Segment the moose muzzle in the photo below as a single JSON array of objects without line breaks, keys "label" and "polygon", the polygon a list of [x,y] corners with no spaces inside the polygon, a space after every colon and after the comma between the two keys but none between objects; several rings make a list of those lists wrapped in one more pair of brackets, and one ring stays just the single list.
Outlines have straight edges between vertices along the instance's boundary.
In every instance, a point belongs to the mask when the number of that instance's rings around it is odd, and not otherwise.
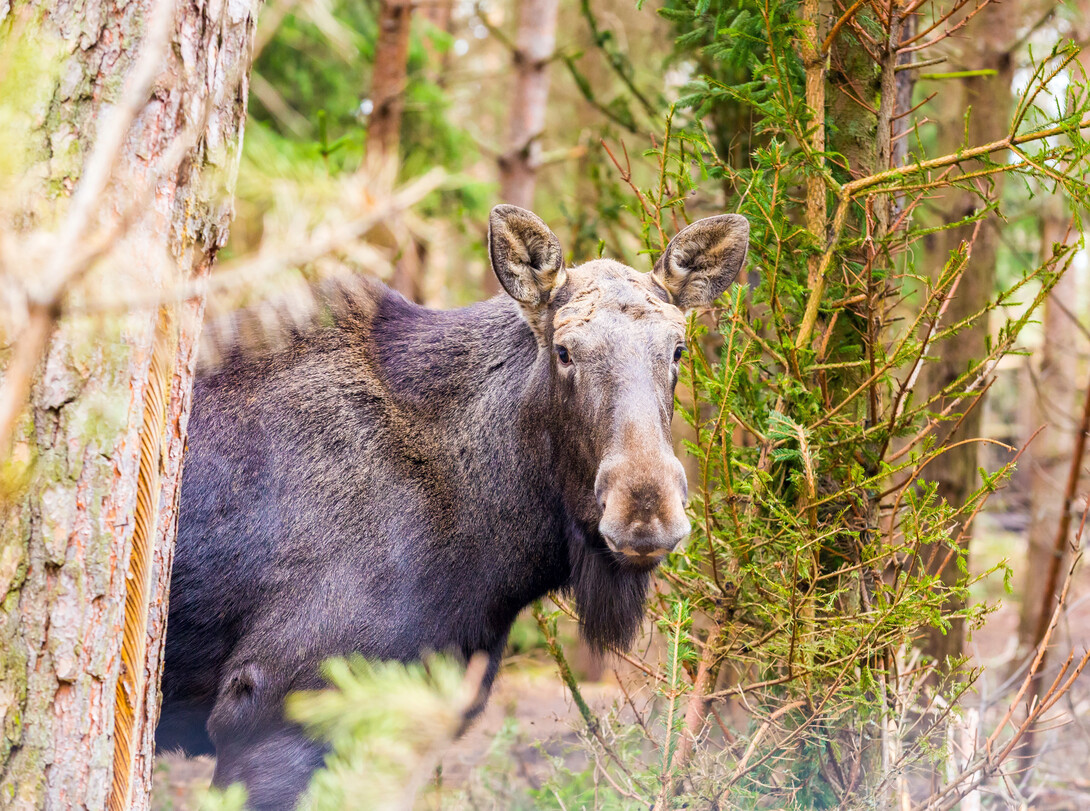
[{"label": "moose muzzle", "polygon": [[671,452],[661,452],[621,457],[608,457],[600,466],[595,481],[595,496],[602,513],[598,531],[612,551],[630,563],[641,566],[653,566],[689,535],[690,524],[685,512],[687,489],[685,474],[681,464]]}]

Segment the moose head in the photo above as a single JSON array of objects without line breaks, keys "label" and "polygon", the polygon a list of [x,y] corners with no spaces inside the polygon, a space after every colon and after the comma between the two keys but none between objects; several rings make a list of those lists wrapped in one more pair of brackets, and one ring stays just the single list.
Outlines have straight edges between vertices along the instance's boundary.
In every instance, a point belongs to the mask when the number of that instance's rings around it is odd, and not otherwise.
[{"label": "moose head", "polygon": [[649,274],[607,258],[566,268],[559,240],[536,214],[505,204],[492,210],[489,227],[489,247],[492,265],[504,289],[518,303],[538,342],[540,356],[548,357],[550,434],[562,460],[563,491],[569,512],[586,531],[590,543],[603,545],[621,570],[647,573],[688,535],[686,474],[673,451],[671,424],[679,366],[685,351],[685,312],[712,304],[740,274],[747,253],[749,224],[742,216],[729,214],[698,220],[676,235]]}]

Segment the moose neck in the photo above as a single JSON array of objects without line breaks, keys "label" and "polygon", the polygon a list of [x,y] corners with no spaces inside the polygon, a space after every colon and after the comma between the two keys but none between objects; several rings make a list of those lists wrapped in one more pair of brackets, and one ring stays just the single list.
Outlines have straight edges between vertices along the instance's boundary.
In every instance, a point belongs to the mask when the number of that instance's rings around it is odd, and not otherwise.
[{"label": "moose neck", "polygon": [[[368,354],[376,358],[384,398],[392,405],[392,413],[422,447],[423,454],[439,461],[445,477],[457,477],[460,503],[456,508],[499,519],[512,510],[549,514],[541,529],[561,537],[568,522],[563,514],[562,480],[563,460],[558,457],[555,430],[549,418],[548,359],[513,301],[503,296],[465,308],[447,311],[430,310],[407,302],[397,294],[387,293],[377,304],[370,323],[371,349]],[[527,521],[526,532],[539,531]]]}]

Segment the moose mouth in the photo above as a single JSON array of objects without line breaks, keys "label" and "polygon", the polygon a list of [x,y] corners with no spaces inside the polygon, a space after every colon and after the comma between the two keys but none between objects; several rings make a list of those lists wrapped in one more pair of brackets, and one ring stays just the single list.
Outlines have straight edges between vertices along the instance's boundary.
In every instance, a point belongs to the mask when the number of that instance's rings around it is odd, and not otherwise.
[{"label": "moose mouth", "polygon": [[614,557],[623,567],[641,571],[649,571],[662,562],[671,550],[661,547],[645,550],[639,550],[620,545],[603,532],[599,534]]}]

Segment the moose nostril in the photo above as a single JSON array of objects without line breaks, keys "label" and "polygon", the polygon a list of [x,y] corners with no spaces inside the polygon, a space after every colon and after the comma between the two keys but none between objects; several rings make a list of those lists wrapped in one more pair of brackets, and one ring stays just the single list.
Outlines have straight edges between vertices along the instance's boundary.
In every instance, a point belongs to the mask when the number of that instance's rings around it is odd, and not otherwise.
[{"label": "moose nostril", "polygon": [[596,475],[594,485],[594,494],[597,505],[603,511],[605,510],[610,484],[611,474],[616,465],[614,461],[606,461],[601,464]]}]

